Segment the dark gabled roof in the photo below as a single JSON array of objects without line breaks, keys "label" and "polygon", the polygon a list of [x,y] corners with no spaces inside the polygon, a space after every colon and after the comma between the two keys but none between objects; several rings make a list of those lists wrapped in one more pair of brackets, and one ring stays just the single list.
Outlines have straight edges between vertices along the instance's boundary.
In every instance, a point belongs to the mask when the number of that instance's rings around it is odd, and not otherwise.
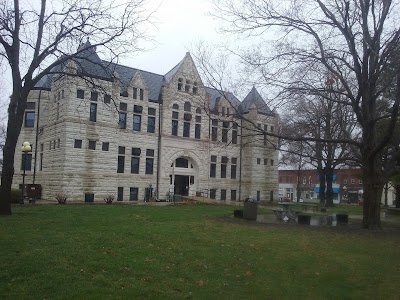
[{"label": "dark gabled roof", "polygon": [[230,104],[231,104],[234,109],[238,110],[241,103],[231,92],[224,92],[215,88],[205,87],[206,93],[208,94],[209,98],[209,109],[214,112],[216,108],[221,98],[221,97],[225,97]]},{"label": "dark gabled roof", "polygon": [[[112,81],[114,73],[118,73],[121,86],[121,93],[125,93],[132,79],[135,75],[139,73],[143,79],[149,91],[149,100],[158,102],[164,80],[168,81],[174,76],[186,57],[164,76],[157,74],[129,67],[114,63],[101,60],[97,54],[94,46],[93,48],[88,40],[79,46],[77,52],[81,51],[77,56],[72,59],[76,64],[78,68],[78,75],[84,76],[88,76],[105,80]],[[215,88],[205,87],[205,91],[209,97],[209,109],[214,112],[222,96],[227,100],[238,113],[246,113],[253,104],[256,106],[259,113],[271,115],[272,112],[254,86],[249,93],[241,103],[231,92],[224,92]],[[67,63],[66,62],[53,68],[52,73],[44,76],[35,86],[35,89],[41,89],[50,90],[51,86],[51,82],[56,73],[62,73]],[[190,55],[188,52],[186,55]]]},{"label": "dark gabled roof", "polygon": [[254,86],[253,86],[252,90],[249,93],[241,103],[239,108],[242,113],[244,113],[248,112],[250,107],[254,104],[256,106],[257,110],[259,113],[271,115],[273,113],[272,112],[262,97],[258,92]]},{"label": "dark gabled roof", "polygon": [[81,44],[78,48],[77,52],[82,51],[73,59],[78,67],[78,74],[91,77],[104,79],[105,80],[111,80],[113,74],[110,71],[100,58],[96,52],[96,48],[92,46],[88,39],[85,44]]},{"label": "dark gabled roof", "polygon": [[143,79],[144,80],[149,92],[149,99],[154,101],[158,101],[162,86],[164,78],[164,76],[157,74],[137,69],[109,62],[103,61],[104,64],[107,65],[108,70],[112,73],[116,72],[120,76],[121,88],[121,92],[127,91],[128,86],[133,77],[139,72]]},{"label": "dark gabled roof", "polygon": [[184,59],[182,59],[178,64],[167,73],[165,75],[165,79],[168,83],[176,73],[180,67],[183,63]]}]

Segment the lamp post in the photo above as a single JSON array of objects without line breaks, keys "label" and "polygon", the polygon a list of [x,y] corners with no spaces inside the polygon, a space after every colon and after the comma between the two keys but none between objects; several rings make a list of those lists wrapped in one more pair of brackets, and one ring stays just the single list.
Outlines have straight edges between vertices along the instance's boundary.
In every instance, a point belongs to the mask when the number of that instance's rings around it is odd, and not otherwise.
[{"label": "lamp post", "polygon": [[21,149],[24,155],[23,160],[23,175],[22,192],[22,203],[24,203],[25,193],[25,185],[26,167],[26,159],[27,153],[31,151],[31,146],[29,142],[24,142],[22,147]]}]

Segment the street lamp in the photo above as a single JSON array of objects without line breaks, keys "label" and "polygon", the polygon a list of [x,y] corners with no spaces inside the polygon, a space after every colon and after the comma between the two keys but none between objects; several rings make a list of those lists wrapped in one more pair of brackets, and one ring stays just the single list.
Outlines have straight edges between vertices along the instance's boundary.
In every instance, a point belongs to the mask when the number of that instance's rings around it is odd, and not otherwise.
[{"label": "street lamp", "polygon": [[25,194],[26,188],[25,190],[25,185],[26,167],[26,159],[27,153],[31,151],[31,146],[29,142],[24,142],[22,147],[21,149],[24,155],[23,160],[23,175],[22,192],[22,203],[24,202]]}]

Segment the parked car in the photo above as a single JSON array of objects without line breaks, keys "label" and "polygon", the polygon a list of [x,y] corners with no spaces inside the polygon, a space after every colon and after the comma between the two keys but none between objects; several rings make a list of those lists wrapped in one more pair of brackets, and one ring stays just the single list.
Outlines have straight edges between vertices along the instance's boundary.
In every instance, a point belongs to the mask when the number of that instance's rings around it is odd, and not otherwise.
[{"label": "parked car", "polygon": [[[295,198],[294,197],[293,202],[297,202],[297,198]],[[300,197],[299,202],[302,203],[303,201],[302,197],[301,199]]]}]

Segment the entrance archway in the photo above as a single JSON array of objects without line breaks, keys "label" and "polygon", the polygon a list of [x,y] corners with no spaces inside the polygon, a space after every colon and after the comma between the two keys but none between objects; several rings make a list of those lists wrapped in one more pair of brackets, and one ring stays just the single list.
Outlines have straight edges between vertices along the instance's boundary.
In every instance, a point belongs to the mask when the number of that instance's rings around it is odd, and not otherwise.
[{"label": "entrance archway", "polygon": [[194,161],[190,158],[186,157],[178,157],[171,166],[172,168],[172,174],[170,174],[171,180],[170,180],[173,188],[174,194],[185,196],[194,195],[197,188],[197,183],[198,177],[197,179],[198,170],[197,166]]}]

